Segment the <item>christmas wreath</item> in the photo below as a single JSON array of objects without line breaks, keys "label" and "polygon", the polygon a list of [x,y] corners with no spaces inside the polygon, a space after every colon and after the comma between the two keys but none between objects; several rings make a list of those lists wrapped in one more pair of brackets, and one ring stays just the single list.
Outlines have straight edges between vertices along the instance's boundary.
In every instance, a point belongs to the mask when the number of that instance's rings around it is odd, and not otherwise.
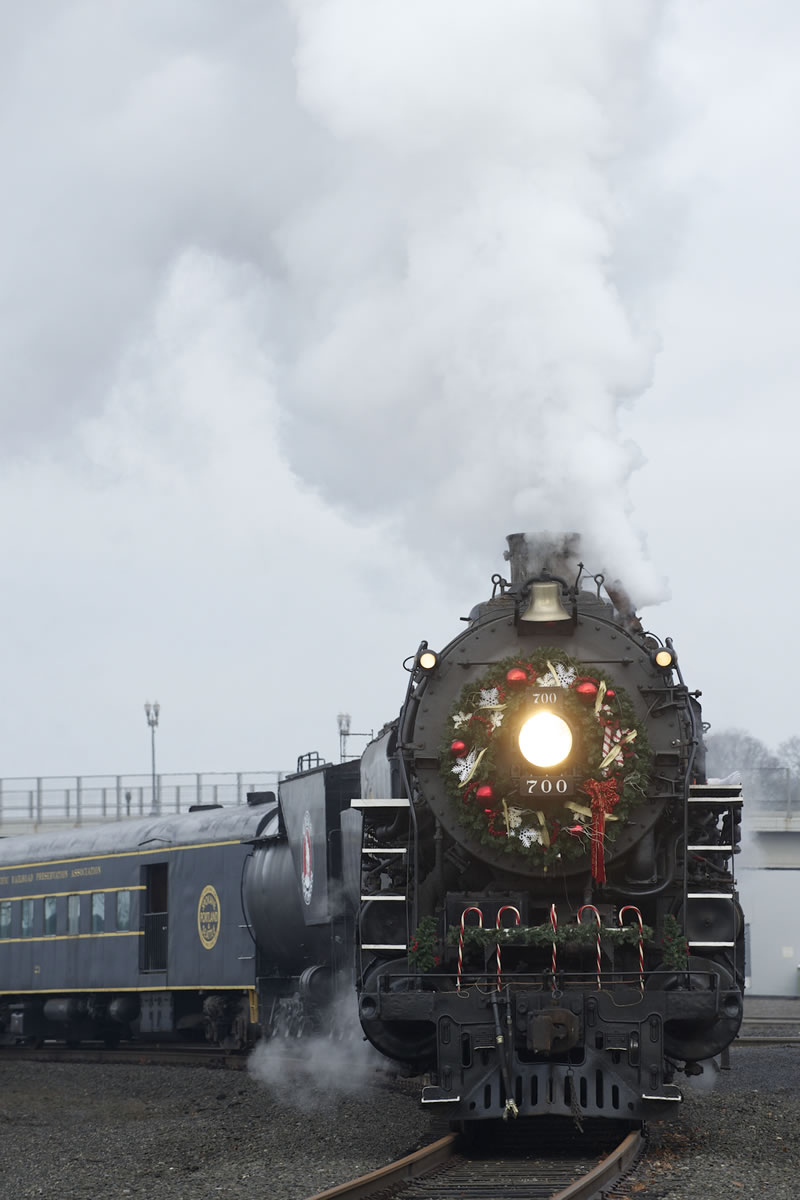
[{"label": "christmas wreath", "polygon": [[[651,758],[644,729],[637,723],[631,699],[604,673],[587,667],[555,647],[545,647],[526,656],[503,659],[462,690],[450,715],[448,735],[440,755],[440,771],[463,824],[476,833],[483,844],[501,844],[505,851],[546,869],[562,860],[576,860],[590,851],[593,878],[605,882],[604,846],[614,841],[633,805],[645,796]],[[520,764],[529,773],[542,775],[523,762],[515,742],[518,727],[542,687],[557,693],[558,706],[573,735],[574,751],[569,758],[569,773],[576,785],[568,796],[549,795],[530,800],[521,790]]]}]

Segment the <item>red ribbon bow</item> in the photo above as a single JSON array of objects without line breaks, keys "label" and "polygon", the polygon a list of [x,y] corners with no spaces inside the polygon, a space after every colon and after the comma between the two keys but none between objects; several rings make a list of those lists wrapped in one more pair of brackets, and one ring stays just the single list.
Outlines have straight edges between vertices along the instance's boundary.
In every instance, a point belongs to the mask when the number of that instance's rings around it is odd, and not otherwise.
[{"label": "red ribbon bow", "polygon": [[606,881],[604,850],[604,841],[606,817],[618,802],[620,797],[616,778],[601,781],[590,779],[584,782],[580,789],[591,797],[592,825],[592,843],[591,866],[593,879],[600,884]]}]

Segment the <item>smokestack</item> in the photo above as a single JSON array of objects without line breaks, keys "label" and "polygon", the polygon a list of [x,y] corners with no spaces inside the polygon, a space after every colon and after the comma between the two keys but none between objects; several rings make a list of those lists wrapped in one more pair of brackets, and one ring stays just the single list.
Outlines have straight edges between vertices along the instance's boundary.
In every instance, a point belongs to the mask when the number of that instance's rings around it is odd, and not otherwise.
[{"label": "smokestack", "polygon": [[621,623],[631,632],[639,633],[643,631],[642,623],[635,611],[634,605],[627,591],[618,579],[614,581],[605,583],[606,590],[620,618]]},{"label": "smokestack", "polygon": [[511,584],[515,587],[522,585],[526,580],[545,571],[572,583],[577,576],[580,557],[580,536],[577,532],[559,533],[544,531],[536,533],[517,533],[506,536],[509,548],[503,556],[511,564]]},{"label": "smokestack", "polygon": [[[518,533],[507,536],[508,548],[503,557],[511,564],[511,583],[513,588],[518,589],[530,578],[546,571],[571,583],[577,578],[578,566],[581,556],[581,537],[577,532],[558,533],[543,531],[536,533]],[[605,588],[622,624],[631,632],[642,632],[642,625],[627,590],[619,580],[605,581]]]}]

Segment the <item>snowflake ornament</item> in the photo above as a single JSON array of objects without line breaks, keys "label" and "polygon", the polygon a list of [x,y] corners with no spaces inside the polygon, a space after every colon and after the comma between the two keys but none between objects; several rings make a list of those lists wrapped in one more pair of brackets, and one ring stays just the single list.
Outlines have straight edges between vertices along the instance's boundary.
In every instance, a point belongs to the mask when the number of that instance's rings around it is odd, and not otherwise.
[{"label": "snowflake ornament", "polygon": [[557,663],[552,665],[555,675],[549,670],[546,675],[538,677],[536,682],[539,687],[551,687],[555,686],[565,688],[571,687],[577,676],[576,670],[572,667],[566,667],[562,664]]},{"label": "snowflake ornament", "polygon": [[498,687],[488,689],[482,689],[479,703],[479,707],[494,707],[500,704]]},{"label": "snowflake ornament", "polygon": [[498,711],[496,712],[492,712],[489,718],[489,725],[492,732],[502,724],[504,714]]},{"label": "snowflake ornament", "polygon": [[468,723],[471,718],[471,714],[463,712],[459,712],[453,715],[453,721],[455,729],[459,729]]},{"label": "snowflake ornament", "polygon": [[458,759],[452,767],[452,772],[458,776],[460,782],[463,782],[470,774],[476,762],[479,753],[473,748],[469,753],[462,758]]},{"label": "snowflake ornament", "polygon": [[542,839],[540,830],[530,827],[520,829],[518,836],[520,841],[525,848],[530,848],[532,844],[542,844]]}]

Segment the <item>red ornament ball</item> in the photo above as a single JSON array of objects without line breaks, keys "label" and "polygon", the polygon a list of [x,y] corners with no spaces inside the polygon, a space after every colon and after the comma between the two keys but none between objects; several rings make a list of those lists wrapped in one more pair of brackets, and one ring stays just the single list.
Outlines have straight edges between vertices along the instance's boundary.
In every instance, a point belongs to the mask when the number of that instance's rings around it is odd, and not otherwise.
[{"label": "red ornament ball", "polygon": [[587,701],[593,700],[596,696],[598,692],[598,683],[588,679],[579,681],[576,685],[575,690],[578,695],[583,699]]},{"label": "red ornament ball", "polygon": [[461,740],[454,740],[451,744],[450,750],[454,756],[460,758],[465,756],[467,752],[467,745]]},{"label": "red ornament ball", "polygon": [[491,785],[485,784],[478,787],[476,793],[476,797],[480,802],[491,801],[493,798],[493,790]]},{"label": "red ornament ball", "polygon": [[615,698],[616,692],[612,689],[608,688],[606,691],[605,696],[606,699],[611,699]]},{"label": "red ornament ball", "polygon": [[518,686],[528,682],[528,674],[524,669],[517,667],[513,667],[506,672],[506,681],[511,685]]}]

